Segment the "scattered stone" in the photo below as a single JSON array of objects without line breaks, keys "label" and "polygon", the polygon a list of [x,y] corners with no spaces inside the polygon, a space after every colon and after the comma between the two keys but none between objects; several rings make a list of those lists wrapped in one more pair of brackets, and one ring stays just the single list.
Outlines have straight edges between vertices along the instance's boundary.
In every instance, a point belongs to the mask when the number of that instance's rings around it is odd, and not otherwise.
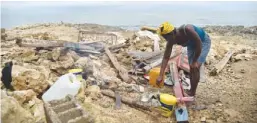
[{"label": "scattered stone", "polygon": [[93,86],[89,86],[89,87],[85,89],[85,94],[86,96],[90,96],[93,100],[96,100],[101,97],[101,94],[100,87],[96,85],[91,85]]},{"label": "scattered stone", "polygon": [[61,54],[61,49],[59,48],[55,48],[54,50],[53,48],[52,54],[51,52],[52,58],[55,62],[56,61],[58,60]]},{"label": "scattered stone", "polygon": [[12,76],[13,80],[12,82],[12,86],[13,86],[15,90],[27,90],[31,89],[38,94],[39,94],[45,91],[45,90],[48,86],[48,83],[46,73],[40,72],[39,70],[27,68],[15,65],[13,67]]},{"label": "scattered stone", "polygon": [[245,69],[241,69],[240,71],[241,73],[245,73],[246,72]]},{"label": "scattered stone", "polygon": [[194,110],[199,110],[197,111],[202,110],[208,109],[207,108],[207,106],[205,105],[194,105],[196,106],[192,106],[193,111]]},{"label": "scattered stone", "polygon": [[206,117],[202,117],[201,119],[201,123],[206,123]]},{"label": "scattered stone", "polygon": [[72,56],[70,57],[72,57],[74,61],[76,61],[81,57],[74,51],[70,50],[69,49],[68,54]]},{"label": "scattered stone", "polygon": [[217,103],[217,106],[223,106],[223,104],[221,103]]},{"label": "scattered stone", "polygon": [[132,85],[132,90],[136,91],[137,92],[142,92],[140,93],[144,92],[144,87],[139,85]]},{"label": "scattered stone", "polygon": [[15,98],[19,103],[20,104],[26,103],[27,102],[31,100],[32,100],[32,98],[36,96],[36,93],[31,89],[27,90],[19,91],[7,92],[8,97],[9,96],[11,96]]},{"label": "scattered stone", "polygon": [[23,62],[28,62],[35,61],[39,59],[39,56],[35,54],[37,53],[35,51],[31,49],[32,50],[27,50],[27,52],[23,52],[19,57],[21,58]]},{"label": "scattered stone", "polygon": [[79,101],[84,102],[85,98],[85,92],[86,82],[83,78],[82,80],[82,83],[78,93],[76,96],[78,100],[81,100]]},{"label": "scattered stone", "polygon": [[223,111],[231,117],[231,118],[235,118],[241,115],[238,111],[236,111],[233,109],[226,109]]},{"label": "scattered stone", "polygon": [[241,79],[243,77],[239,75],[234,75],[234,78],[237,79]]},{"label": "scattered stone", "polygon": [[247,60],[251,60],[252,59],[252,55],[250,54],[245,54],[247,53],[243,54],[238,54],[234,57],[235,61]]},{"label": "scattered stone", "polygon": [[92,60],[93,63],[95,67],[100,68],[102,65],[100,61],[101,60]]},{"label": "scattered stone", "polygon": [[206,120],[206,123],[216,123],[216,121],[214,120]]},{"label": "scattered stone", "polygon": [[145,52],[153,52],[152,48],[148,47],[149,48],[146,48]]},{"label": "scattered stone", "polygon": [[46,123],[46,120],[44,108],[43,101],[38,99],[39,98],[35,97],[29,102],[33,102],[34,103],[31,108],[31,110],[30,108],[31,112],[33,115],[35,119],[36,123]]},{"label": "scattered stone", "polygon": [[31,113],[26,110],[20,106],[20,105],[16,99],[12,97],[8,96],[3,96],[5,97],[1,97],[1,121],[4,123],[35,123],[35,120],[31,114]]},{"label": "scattered stone", "polygon": [[74,67],[77,68],[82,68],[83,70],[84,66],[85,68],[88,62],[89,64],[89,59],[86,57],[82,57],[80,58],[74,63]]},{"label": "scattered stone", "polygon": [[65,54],[67,55],[62,55],[60,56],[58,61],[54,62],[51,63],[49,67],[50,67],[51,70],[54,70],[58,73],[62,75],[67,73],[68,69],[72,67],[74,64],[74,60],[70,54]]},{"label": "scattered stone", "polygon": [[89,56],[91,59],[98,60],[99,58],[95,56],[90,54]]}]

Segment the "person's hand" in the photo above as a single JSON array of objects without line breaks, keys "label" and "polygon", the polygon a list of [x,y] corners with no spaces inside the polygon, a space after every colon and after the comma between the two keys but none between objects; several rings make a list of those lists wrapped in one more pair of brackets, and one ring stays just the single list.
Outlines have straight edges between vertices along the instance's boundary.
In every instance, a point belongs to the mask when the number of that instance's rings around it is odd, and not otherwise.
[{"label": "person's hand", "polygon": [[158,76],[158,78],[156,80],[156,85],[160,86],[160,84],[163,79],[163,77],[162,76]]},{"label": "person's hand", "polygon": [[194,71],[198,70],[199,72],[199,66],[200,66],[198,62],[192,62],[194,63],[190,64],[190,68],[193,72]]}]

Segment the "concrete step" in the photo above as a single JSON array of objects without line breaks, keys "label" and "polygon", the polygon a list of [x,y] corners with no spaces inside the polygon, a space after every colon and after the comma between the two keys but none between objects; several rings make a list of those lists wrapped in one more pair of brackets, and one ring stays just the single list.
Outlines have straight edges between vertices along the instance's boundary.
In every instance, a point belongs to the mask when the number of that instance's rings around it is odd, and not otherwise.
[{"label": "concrete step", "polygon": [[63,112],[69,109],[74,108],[77,106],[73,103],[75,102],[70,101],[68,102],[67,102],[57,105],[54,107],[53,108],[54,111],[58,114],[58,113]]},{"label": "concrete step", "polygon": [[58,116],[62,122],[62,123],[66,123],[71,119],[75,119],[75,118],[83,116],[83,114],[81,110],[81,109],[76,108],[72,108],[72,109],[67,110],[58,114]]},{"label": "concrete step", "polygon": [[80,106],[75,98],[69,95],[63,99],[50,101],[48,102],[44,102],[44,106],[46,114],[47,123],[93,123],[92,117],[91,119],[88,114],[88,113],[84,111],[84,109]]}]

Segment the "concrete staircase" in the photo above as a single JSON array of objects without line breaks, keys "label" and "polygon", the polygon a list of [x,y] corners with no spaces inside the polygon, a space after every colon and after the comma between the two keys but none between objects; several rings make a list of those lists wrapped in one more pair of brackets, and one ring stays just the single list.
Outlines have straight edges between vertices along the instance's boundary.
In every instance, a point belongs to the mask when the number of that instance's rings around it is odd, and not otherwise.
[{"label": "concrete staircase", "polygon": [[50,101],[44,103],[45,113],[46,111],[46,117],[47,123],[92,123],[94,122],[92,118],[89,117],[88,113],[85,112],[83,108],[79,105],[73,96],[69,95],[64,98],[64,99]]}]

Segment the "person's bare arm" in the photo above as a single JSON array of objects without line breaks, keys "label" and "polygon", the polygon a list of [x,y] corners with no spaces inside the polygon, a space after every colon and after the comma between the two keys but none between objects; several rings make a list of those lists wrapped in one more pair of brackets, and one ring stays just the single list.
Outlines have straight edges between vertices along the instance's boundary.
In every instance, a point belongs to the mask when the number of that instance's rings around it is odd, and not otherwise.
[{"label": "person's bare arm", "polygon": [[195,42],[195,54],[193,59],[193,63],[197,62],[198,59],[201,53],[202,47],[201,39],[200,38],[196,31],[194,30],[193,26],[189,25],[187,27],[186,25],[187,36],[188,34],[189,38]]},{"label": "person's bare arm", "polygon": [[193,27],[194,26],[188,25],[190,26],[186,26],[187,35],[189,36],[190,40],[193,40],[195,44],[195,49],[194,54],[195,54],[193,58],[193,63],[190,64],[190,80],[191,88],[188,94],[188,95],[193,96],[195,96],[197,86],[199,81],[200,75],[199,69],[201,64],[197,62],[198,59],[201,53],[202,47],[202,45],[201,40],[199,36],[195,31]]},{"label": "person's bare arm", "polygon": [[173,44],[172,42],[168,41],[166,45],[166,47],[163,58],[160,72],[160,76],[163,77],[164,75],[165,69],[169,60],[172,50]]}]

